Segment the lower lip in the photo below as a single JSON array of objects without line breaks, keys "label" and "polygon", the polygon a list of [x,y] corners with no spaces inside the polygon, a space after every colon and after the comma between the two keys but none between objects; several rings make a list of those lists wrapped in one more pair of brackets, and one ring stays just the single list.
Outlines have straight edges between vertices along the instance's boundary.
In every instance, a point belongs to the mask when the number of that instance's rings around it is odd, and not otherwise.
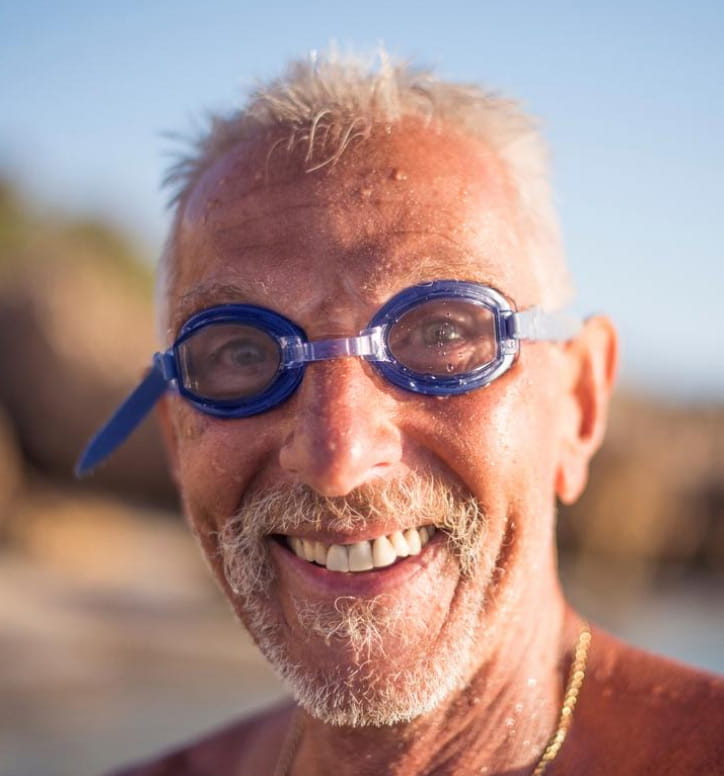
[{"label": "lower lip", "polygon": [[364,572],[335,572],[301,558],[275,540],[270,540],[272,557],[284,575],[289,575],[293,582],[324,596],[341,596],[370,597],[392,590],[409,582],[419,575],[423,573],[441,557],[445,538],[441,532],[437,531],[431,540],[424,546],[419,554],[402,559],[389,566]]}]

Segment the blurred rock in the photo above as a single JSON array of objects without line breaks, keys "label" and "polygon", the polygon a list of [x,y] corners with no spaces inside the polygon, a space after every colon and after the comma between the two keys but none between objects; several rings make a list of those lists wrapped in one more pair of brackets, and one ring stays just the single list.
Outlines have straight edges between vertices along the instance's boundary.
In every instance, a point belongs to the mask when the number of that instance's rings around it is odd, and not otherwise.
[{"label": "blurred rock", "polygon": [[156,510],[131,506],[117,499],[80,493],[76,490],[58,487],[38,480],[21,501],[16,503],[9,530],[12,546],[32,562],[60,572],[109,597],[117,590],[140,603],[162,598],[165,602],[174,597],[209,597],[212,584],[210,575],[200,561],[200,554],[190,532],[177,516],[161,514]]},{"label": "blurred rock", "polygon": [[697,562],[706,557],[707,564],[724,565],[724,407],[676,406],[624,394],[617,397],[613,403],[608,434],[602,449],[593,462],[589,484],[578,504],[560,510],[559,535],[563,546],[573,550],[619,558]]},{"label": "blurred rock", "polygon": [[13,428],[5,411],[0,406],[0,543],[5,537],[6,528],[12,513],[12,507],[22,488],[23,482],[23,467],[21,453],[18,447]]},{"label": "blurred rock", "polygon": [[[109,228],[92,222],[48,223],[27,225],[27,239],[22,243],[14,231],[10,240],[0,229],[0,402],[10,415],[22,452],[35,469],[62,479],[71,479],[75,460],[91,436],[139,380],[156,347],[153,326],[150,269],[144,269],[126,243]],[[168,475],[158,430],[151,417],[114,456],[112,465],[101,468],[90,483],[161,505],[175,505],[176,497]]]}]

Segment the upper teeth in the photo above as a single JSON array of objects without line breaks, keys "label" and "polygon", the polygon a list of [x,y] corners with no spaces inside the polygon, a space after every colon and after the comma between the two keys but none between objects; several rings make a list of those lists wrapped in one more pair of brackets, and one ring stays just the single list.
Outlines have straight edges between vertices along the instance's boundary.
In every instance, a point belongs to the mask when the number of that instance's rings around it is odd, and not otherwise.
[{"label": "upper teeth", "polygon": [[345,545],[337,544],[328,545],[318,541],[291,536],[286,537],[288,545],[299,558],[325,566],[328,570],[342,572],[360,572],[391,565],[399,558],[418,554],[435,532],[435,527],[431,525],[399,531],[373,539]]}]

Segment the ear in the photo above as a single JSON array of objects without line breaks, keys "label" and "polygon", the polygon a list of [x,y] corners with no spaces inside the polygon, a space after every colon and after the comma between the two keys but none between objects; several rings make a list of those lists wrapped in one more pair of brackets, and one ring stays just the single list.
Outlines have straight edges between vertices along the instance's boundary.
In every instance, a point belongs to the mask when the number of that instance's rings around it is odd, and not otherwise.
[{"label": "ear", "polygon": [[566,385],[567,405],[563,422],[563,434],[555,482],[556,492],[562,503],[571,504],[578,499],[586,485],[590,460],[601,444],[606,426],[608,406],[616,375],[618,360],[618,338],[612,322],[604,316],[596,316],[587,319],[580,334],[565,347],[569,368]]},{"label": "ear", "polygon": [[156,417],[159,425],[169,467],[170,472],[175,482],[178,484],[179,478],[178,434],[174,423],[171,416],[170,398],[167,392],[157,403],[155,409]]}]

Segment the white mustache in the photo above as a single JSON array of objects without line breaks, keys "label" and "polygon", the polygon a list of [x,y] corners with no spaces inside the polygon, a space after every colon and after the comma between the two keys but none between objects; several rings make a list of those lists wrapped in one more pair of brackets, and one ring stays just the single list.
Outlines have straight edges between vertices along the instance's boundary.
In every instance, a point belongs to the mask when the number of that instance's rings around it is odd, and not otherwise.
[{"label": "white mustache", "polygon": [[368,527],[376,522],[400,521],[403,526],[432,524],[444,531],[463,574],[467,576],[473,573],[485,533],[486,520],[478,502],[471,494],[458,491],[432,476],[410,475],[404,479],[365,484],[344,497],[324,497],[306,485],[279,486],[254,493],[245,499],[237,513],[228,520],[218,535],[219,551],[223,559],[226,578],[235,593],[245,596],[264,591],[273,579],[272,565],[269,561],[265,537],[274,534],[293,534],[303,527],[307,531],[351,532]]}]

